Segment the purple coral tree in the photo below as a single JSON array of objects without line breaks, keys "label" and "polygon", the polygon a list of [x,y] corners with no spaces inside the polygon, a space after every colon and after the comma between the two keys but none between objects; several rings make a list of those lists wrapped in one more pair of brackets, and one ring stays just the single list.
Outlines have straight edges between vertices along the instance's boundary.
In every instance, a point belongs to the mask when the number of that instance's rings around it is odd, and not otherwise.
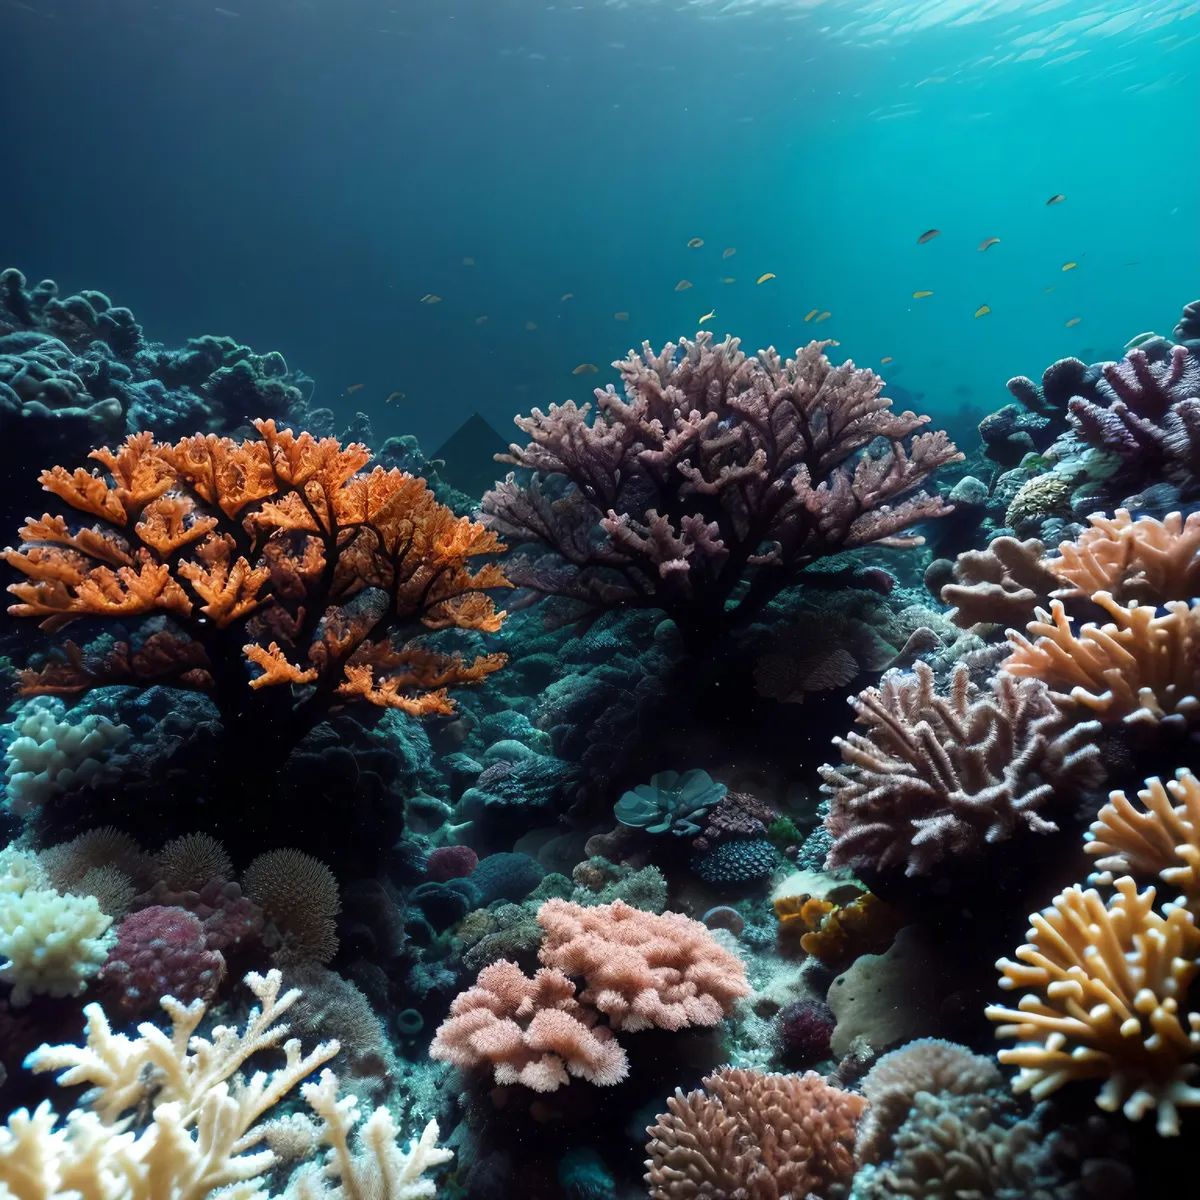
[{"label": "purple coral tree", "polygon": [[508,538],[542,547],[509,573],[516,585],[579,602],[586,612],[623,605],[663,610],[693,648],[702,648],[756,615],[811,564],[826,556],[871,544],[909,546],[921,541],[907,532],[915,524],[951,511],[938,495],[915,491],[937,467],[962,458],[943,431],[914,434],[930,418],[892,410],[879,376],[850,362],[834,367],[824,353],[830,341],[813,341],[785,361],[772,348],[747,357],[734,337],[715,345],[709,332],[654,352],[648,342],[617,364],[624,387],[595,390],[596,407],[566,402],[515,420],[532,441],[513,446],[499,460],[532,472],[526,482],[511,474],[483,497],[484,522]]}]

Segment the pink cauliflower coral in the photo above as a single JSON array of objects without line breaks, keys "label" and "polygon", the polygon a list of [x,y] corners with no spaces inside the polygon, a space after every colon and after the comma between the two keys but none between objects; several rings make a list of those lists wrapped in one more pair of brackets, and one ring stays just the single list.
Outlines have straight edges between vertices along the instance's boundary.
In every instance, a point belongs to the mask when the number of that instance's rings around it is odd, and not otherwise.
[{"label": "pink cauliflower coral", "polygon": [[569,1082],[569,1074],[605,1087],[622,1081],[628,1070],[626,1055],[606,1027],[593,1027],[597,1014],[575,1000],[575,985],[558,970],[541,969],[530,980],[515,963],[502,960],[481,970],[475,986],[460,994],[451,1005],[450,1016],[441,1024],[430,1047],[430,1057],[466,1068],[491,1065],[497,1084],[522,1084],[538,1092],[550,1092]]},{"label": "pink cauliflower coral", "polygon": [[151,906],[129,915],[117,928],[118,939],[100,973],[100,983],[115,994],[117,1007],[129,1017],[156,1006],[162,996],[170,995],[186,1003],[196,999],[211,1001],[225,975],[225,962],[221,953],[207,948],[204,929],[195,915],[179,907]]},{"label": "pink cauliflower coral", "polygon": [[582,976],[586,986],[579,999],[606,1014],[613,1029],[634,1031],[657,1027],[671,1030],[717,1024],[731,1009],[734,1000],[750,993],[741,959],[721,946],[703,924],[677,913],[652,914],[619,901],[589,908],[556,898],[542,904],[537,916],[545,934],[539,956],[542,962],[571,976]]}]

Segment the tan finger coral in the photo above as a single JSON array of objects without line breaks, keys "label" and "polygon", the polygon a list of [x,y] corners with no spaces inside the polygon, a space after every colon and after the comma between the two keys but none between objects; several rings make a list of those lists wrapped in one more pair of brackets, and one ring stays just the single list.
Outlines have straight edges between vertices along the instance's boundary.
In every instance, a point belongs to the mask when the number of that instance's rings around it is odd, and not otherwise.
[{"label": "tan finger coral", "polygon": [[1168,602],[1166,615],[1132,600],[1126,608],[1102,590],[1091,597],[1113,620],[1102,626],[1087,622],[1076,634],[1060,600],[1053,600],[1050,613],[1040,609],[1025,635],[1013,629],[1007,632],[1013,651],[1002,665],[1002,672],[1017,677],[1043,679],[1051,688],[1056,702],[1067,711],[1088,713],[1103,722],[1192,724],[1200,718],[1200,603]]},{"label": "tan finger coral", "polygon": [[801,1075],[765,1074],[751,1070],[724,1068],[703,1081],[706,1090],[684,1094],[679,1088],[667,1102],[669,1113],[659,1115],[649,1134],[646,1182],[650,1185],[650,1200],[690,1200],[694,1197],[737,1197],[743,1200],[778,1200],[825,1194],[830,1185],[848,1185],[853,1175],[855,1126],[867,1103],[862,1097],[832,1087],[814,1071]]},{"label": "tan finger coral", "polygon": [[1183,907],[1170,907],[1164,915],[1154,911],[1154,888],[1139,893],[1131,877],[1116,880],[1117,893],[1106,904],[1096,890],[1072,886],[1055,898],[1052,906],[1032,916],[1028,943],[1017,948],[1017,961],[1000,959],[1001,988],[1024,991],[1015,1009],[989,1005],[986,1016],[1001,1023],[996,1036],[1018,1039],[1018,1046],[998,1052],[999,1061],[1021,1068],[1012,1086],[1039,1101],[1068,1082],[1095,1078],[1104,1081],[1096,1103],[1105,1111],[1121,1110],[1132,1121],[1157,1108],[1157,1131],[1164,1136],[1179,1133],[1178,1107],[1200,1105],[1200,1089],[1189,1084],[1196,1071],[1194,1056],[1200,1049],[1200,1014],[1180,1011],[1199,966],[1200,940],[1191,914]]},{"label": "tan finger coral", "polygon": [[1151,778],[1137,795],[1141,810],[1120,791],[1114,791],[1091,826],[1084,850],[1097,858],[1098,873],[1090,882],[1109,883],[1114,874],[1129,874],[1143,878],[1158,877],[1181,892],[1195,912],[1195,899],[1200,896],[1200,780],[1186,768],[1165,784],[1158,778]]},{"label": "tan finger coral", "polygon": [[1200,596],[1200,511],[1184,518],[1180,512],[1172,512],[1160,521],[1146,515],[1133,520],[1128,510],[1118,509],[1112,517],[1097,513],[1089,518],[1090,527],[1074,541],[1059,545],[1059,558],[1045,561],[1045,566],[1067,586],[1054,593],[1062,598],[1109,592],[1122,601],[1136,600],[1153,605]]}]

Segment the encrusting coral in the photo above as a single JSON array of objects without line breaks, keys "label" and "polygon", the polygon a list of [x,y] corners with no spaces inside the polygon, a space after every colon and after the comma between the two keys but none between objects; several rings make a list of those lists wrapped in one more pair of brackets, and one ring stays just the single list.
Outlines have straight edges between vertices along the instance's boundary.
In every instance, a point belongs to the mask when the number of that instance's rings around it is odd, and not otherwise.
[{"label": "encrusting coral", "polygon": [[1050,613],[1040,609],[1024,634],[1013,629],[1006,633],[1013,651],[1002,664],[1002,674],[1046,682],[1057,704],[1071,714],[1084,712],[1102,722],[1186,727],[1200,721],[1200,602],[1171,601],[1165,605],[1166,613],[1132,599],[1126,607],[1106,592],[1100,591],[1090,599],[1113,617],[1104,626],[1086,622],[1076,634],[1060,600],[1052,601]]},{"label": "encrusting coral", "polygon": [[650,1185],[650,1200],[690,1200],[694,1197],[738,1197],[747,1200],[785,1200],[790,1197],[825,1196],[832,1185],[848,1185],[853,1175],[855,1126],[867,1103],[864,1098],[831,1086],[813,1071],[800,1075],[765,1074],[751,1070],[723,1068],[704,1080],[704,1091],[677,1092],[666,1101],[670,1112],[659,1115],[649,1134],[646,1182]]},{"label": "encrusting coral", "polygon": [[117,936],[110,928],[113,916],[102,912],[94,895],[61,894],[49,885],[43,869],[34,857],[10,849],[0,853],[0,957],[6,960],[0,967],[0,981],[10,985],[9,1003],[15,1007],[27,1006],[36,994],[60,997],[79,995],[99,972]]},{"label": "encrusting coral", "polygon": [[482,969],[474,986],[456,997],[430,1048],[430,1057],[464,1068],[491,1066],[498,1084],[522,1084],[538,1092],[553,1091],[569,1082],[568,1074],[600,1086],[614,1085],[628,1074],[627,1057],[608,1027],[596,1025],[597,1011],[575,1000],[575,985],[560,971],[543,967],[530,980],[516,964],[502,960]]},{"label": "encrusting coral", "polygon": [[1024,991],[1015,1009],[994,1005],[986,1009],[987,1017],[1000,1023],[996,1036],[1017,1039],[1019,1045],[999,1051],[999,1061],[1021,1068],[1012,1086],[1040,1100],[1072,1080],[1103,1079],[1097,1103],[1105,1111],[1122,1111],[1131,1121],[1156,1108],[1159,1135],[1179,1133],[1178,1107],[1200,1105],[1200,1088],[1192,1086],[1200,1043],[1200,1013],[1185,1011],[1188,989],[1199,970],[1200,938],[1192,914],[1183,906],[1168,906],[1162,915],[1154,910],[1155,889],[1140,892],[1129,876],[1115,880],[1116,894],[1106,903],[1097,890],[1071,886],[1054,899],[1053,906],[1031,916],[1030,941],[1017,949],[1017,961],[1000,959],[1001,988]]},{"label": "encrusting coral", "polygon": [[[532,441],[524,448],[514,444],[501,460],[534,473],[528,485],[510,477],[483,497],[484,523],[510,539],[539,543],[550,556],[523,559],[509,570],[514,583],[596,610],[624,606],[659,609],[670,616],[689,643],[706,648],[733,625],[747,622],[818,558],[867,545],[914,545],[919,539],[904,535],[914,524],[949,512],[939,496],[912,492],[938,467],[962,457],[942,431],[912,436],[929,418],[891,411],[882,380],[870,370],[830,363],[824,352],[831,342],[813,341],[785,362],[773,349],[748,358],[731,337],[718,345],[706,331],[654,353],[648,343],[618,363],[624,391],[596,389],[596,415],[570,401],[516,421]],[[869,448],[877,438],[889,444],[883,451]]]},{"label": "encrusting coral", "polygon": [[[63,1128],[47,1100],[32,1113],[19,1108],[0,1129],[0,1195],[27,1198],[85,1196],[89,1200],[203,1200],[218,1193],[226,1200],[271,1200],[262,1180],[280,1161],[268,1145],[273,1125],[259,1120],[310,1073],[339,1053],[337,1042],[323,1042],[304,1056],[297,1038],[278,1046],[289,1028],[279,1021],[300,994],[295,990],[280,994],[281,976],[275,971],[245,976],[261,1005],[251,1011],[244,1031],[218,1025],[207,1038],[196,1032],[206,1012],[199,999],[187,1006],[168,996],[161,1001],[174,1026],[170,1034],[149,1023],[141,1024],[137,1039],[113,1032],[99,1004],[87,1005],[87,1045],[42,1046],[27,1059],[32,1071],[60,1071],[59,1085],[90,1084],[86,1108],[71,1111]],[[301,1168],[275,1200],[429,1200],[435,1187],[423,1173],[450,1159],[452,1152],[438,1148],[435,1121],[406,1152],[396,1144],[396,1129],[386,1109],[378,1108],[359,1130],[356,1151],[350,1149],[350,1135],[358,1115],[354,1097],[337,1099],[335,1074],[326,1067],[318,1081],[302,1085],[301,1093],[322,1123],[304,1122],[297,1133],[311,1157],[326,1145],[333,1151],[327,1163],[313,1162]],[[248,1079],[240,1070],[253,1055],[281,1047],[286,1063],[269,1072],[257,1069]],[[132,1111],[148,1113],[148,1121],[131,1129]]]},{"label": "encrusting coral", "polygon": [[742,961],[719,944],[703,924],[673,911],[655,915],[619,901],[589,907],[554,898],[541,906],[536,917],[545,932],[538,958],[547,966],[584,979],[580,1000],[606,1014],[613,1029],[633,1031],[655,1028],[676,1030],[691,1026],[713,1026],[729,1013],[735,999],[750,994]]},{"label": "encrusting coral", "polygon": [[99,656],[68,642],[65,657],[19,673],[21,692],[74,695],[107,683],[169,683],[210,692],[227,721],[246,713],[246,660],[261,670],[248,686],[256,691],[291,688],[293,717],[306,730],[335,700],[361,699],[414,714],[452,712],[448,688],[478,682],[504,664],[504,655],[481,655],[470,661],[392,638],[407,625],[431,631],[453,628],[494,632],[503,621],[486,590],[510,586],[498,564],[488,562],[471,571],[471,560],[503,550],[496,535],[438,503],[423,481],[397,470],[362,472],[372,456],[365,446],[292,433],[260,419],[257,438],[241,441],[197,434],[170,445],[137,433],[115,451],[104,448],[91,453],[104,473],[54,467],[39,476],[43,487],[98,524],[74,526],[58,515],[28,520],[19,533],[23,544],[2,556],[27,579],[8,588],[19,599],[9,612],[38,619],[51,632],[83,616],[130,619],[164,615],[170,621],[139,642],[116,642]]},{"label": "encrusting coral", "polygon": [[1081,725],[1064,732],[1047,687],[1036,680],[999,675],[986,692],[973,690],[966,664],[957,665],[952,675],[948,695],[939,694],[931,667],[919,661],[911,674],[889,671],[878,688],[869,688],[850,701],[867,733],[834,739],[843,756],[842,766],[821,768],[831,807],[824,823],[833,840],[826,862],[829,868],[867,864],[881,869],[903,865],[907,875],[924,874],[948,857],[979,854],[985,847],[1023,832],[1051,832],[1057,827],[1045,812],[1070,789],[1096,784],[1101,776],[1099,752],[1090,740],[1098,727]]},{"label": "encrusting coral", "polygon": [[[613,1032],[715,1025],[731,1012],[734,1000],[749,993],[743,962],[714,939],[706,925],[677,913],[654,914],[619,901],[588,906],[556,898],[541,904],[536,918],[544,933],[538,955],[544,965],[531,980],[509,960],[496,961],[482,969],[474,986],[457,996],[430,1049],[431,1056],[464,1068],[491,1066],[497,1083],[519,1083],[537,1091],[554,1091],[575,1076],[604,1087],[624,1079],[629,1064]],[[572,977],[581,980],[579,995]]]}]

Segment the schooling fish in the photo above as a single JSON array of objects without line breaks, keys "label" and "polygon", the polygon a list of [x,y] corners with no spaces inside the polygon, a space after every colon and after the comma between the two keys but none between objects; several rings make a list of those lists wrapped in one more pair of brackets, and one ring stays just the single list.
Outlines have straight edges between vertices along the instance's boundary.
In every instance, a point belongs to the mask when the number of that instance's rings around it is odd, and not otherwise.
[{"label": "schooling fish", "polygon": [[1061,270],[1065,272],[1075,268],[1078,264],[1074,261],[1069,261],[1064,263]]},{"label": "schooling fish", "polygon": [[365,385],[361,383],[350,386],[346,390],[348,394],[352,394],[362,389]]},{"label": "schooling fish", "polygon": [[814,323],[820,323],[829,318],[832,314],[828,311],[822,311],[816,318]]},{"label": "schooling fish", "polygon": [[704,239],[696,237],[689,240],[687,244],[688,248],[698,248],[704,245]]},{"label": "schooling fish", "polygon": [[716,314],[715,310],[711,310],[700,318],[697,325],[703,325],[707,321],[715,318]]},{"label": "schooling fish", "polygon": [[681,292],[689,289],[693,286],[690,281],[685,279],[678,282],[674,290],[677,292]]},{"label": "schooling fish", "polygon": [[974,317],[979,318],[990,313],[992,311],[988,305],[984,304],[975,310]]},{"label": "schooling fish", "polygon": [[615,320],[624,322],[629,320],[630,313],[624,311],[620,311],[613,314]]},{"label": "schooling fish", "polygon": [[528,331],[535,331],[538,327],[536,323],[532,321],[527,320],[524,324],[524,328]]},{"label": "schooling fish", "polygon": [[881,365],[885,365],[893,361],[893,356],[883,356],[880,361]]},{"label": "schooling fish", "polygon": [[997,237],[989,237],[980,244],[978,248],[979,251],[985,251],[991,246],[999,243],[1000,239]]},{"label": "schooling fish", "polygon": [[481,325],[487,322],[489,319],[487,315],[483,315],[476,317],[474,323],[477,325]]},{"label": "schooling fish", "polygon": [[1070,328],[1080,323],[1081,319],[1080,317],[1074,317],[1066,321],[1066,327]]},{"label": "schooling fish", "polygon": [[441,297],[434,294],[427,293],[422,297],[420,302],[424,304],[433,305],[438,303],[441,301]]},{"label": "schooling fish", "polygon": [[472,266],[476,265],[473,258],[468,256],[462,259],[462,265],[467,266]]},{"label": "schooling fish", "polygon": [[819,313],[820,309],[814,308],[804,316],[804,322],[808,322]]},{"label": "schooling fish", "polygon": [[721,277],[720,282],[723,284],[732,284],[736,282],[736,277]]},{"label": "schooling fish", "polygon": [[1046,202],[1046,206],[1058,204],[1066,199],[1065,195],[1061,194],[1054,194]]},{"label": "schooling fish", "polygon": [[932,290],[922,290],[918,291],[914,291],[912,295],[914,299],[919,299],[928,297],[933,295]]},{"label": "schooling fish", "polygon": [[560,302],[564,302],[573,298],[574,294],[569,292],[563,294],[560,298]]},{"label": "schooling fish", "polygon": [[919,236],[917,240],[917,244],[923,244],[929,242],[940,234],[940,230],[933,228],[926,231]]},{"label": "schooling fish", "polygon": [[768,272],[761,275],[756,282],[760,285],[769,280],[776,278],[776,274]]},{"label": "schooling fish", "polygon": [[598,366],[589,362],[579,364],[573,371],[572,374],[577,376],[580,375],[598,373]]},{"label": "schooling fish", "polygon": [[401,391],[395,391],[385,398],[385,403],[389,403],[394,399],[399,400],[403,400],[406,394]]},{"label": "schooling fish", "polygon": [[722,259],[727,259],[736,253],[736,247],[728,247],[723,250],[722,255]]}]

